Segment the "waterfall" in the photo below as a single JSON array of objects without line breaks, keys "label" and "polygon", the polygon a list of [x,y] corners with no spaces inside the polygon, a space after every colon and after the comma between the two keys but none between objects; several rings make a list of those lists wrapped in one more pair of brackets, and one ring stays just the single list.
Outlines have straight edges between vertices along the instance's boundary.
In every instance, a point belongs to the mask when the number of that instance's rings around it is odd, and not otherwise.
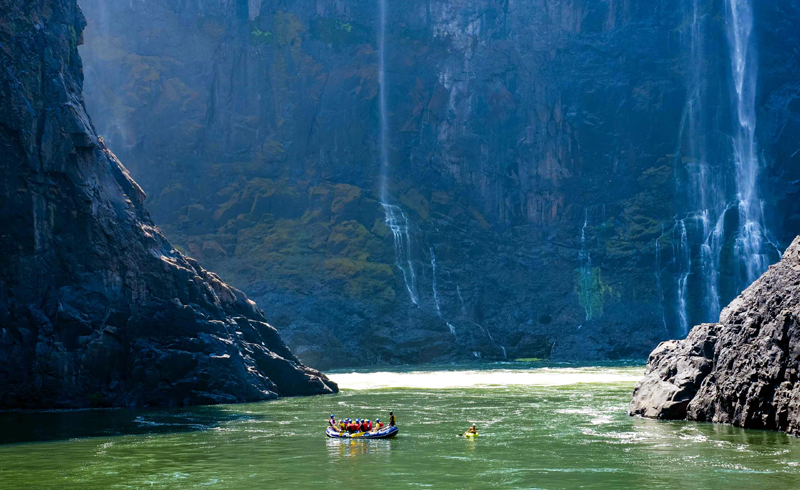
[{"label": "waterfall", "polygon": [[437,287],[436,268],[436,261],[434,249],[431,247],[429,250],[431,258],[432,276],[432,290],[436,311],[438,317],[442,318],[440,303]]},{"label": "waterfall", "polygon": [[381,202],[388,203],[388,173],[389,169],[388,152],[388,107],[386,85],[386,12],[386,0],[379,0],[380,25],[378,42],[379,54],[379,100],[380,122],[380,156],[381,160],[380,175],[380,196]]},{"label": "waterfall", "polygon": [[760,165],[755,137],[756,121],[756,99],[757,71],[755,46],[752,38],[753,24],[753,15],[750,0],[726,0],[727,12],[728,37],[730,45],[730,58],[734,93],[732,94],[735,106],[734,115],[733,156],[736,169],[736,195],[738,203],[739,225],[735,244],[736,254],[743,262],[744,273],[742,278],[749,284],[760,276],[769,266],[769,257],[766,252],[767,240],[758,189]]},{"label": "waterfall", "polygon": [[379,0],[379,10],[380,14],[378,36],[379,64],[379,101],[380,123],[380,174],[379,178],[380,194],[380,199],[385,215],[385,222],[393,232],[396,261],[396,265],[402,272],[406,288],[413,303],[418,306],[419,302],[416,289],[416,278],[411,255],[411,241],[409,233],[409,221],[407,217],[399,207],[388,202],[388,176],[389,168],[388,145],[388,109],[386,83],[386,0]]},{"label": "waterfall", "polygon": [[591,256],[588,251],[586,241],[586,232],[588,225],[588,209],[584,209],[584,222],[581,231],[581,236],[580,240],[581,246],[579,253],[579,275],[580,301],[585,311],[585,317],[586,321],[591,320],[593,315],[593,305],[592,288],[594,287],[592,274],[593,275]]},{"label": "waterfall", "polygon": [[688,282],[691,271],[691,254],[687,231],[684,220],[680,220],[680,234],[679,255],[684,268],[681,272],[678,283],[678,314],[683,335],[688,334],[689,328],[688,293]]},{"label": "waterfall", "polygon": [[[664,296],[661,277],[661,268],[660,264],[661,262],[660,239],[656,239],[655,242],[655,271],[654,271],[656,282],[658,298],[661,311],[661,316],[662,324],[666,333],[669,334],[669,330],[667,326],[665,311],[663,302]],[[662,237],[663,235],[663,229],[662,231]]]},{"label": "waterfall", "polygon": [[456,341],[457,341],[458,338],[456,329],[455,328],[450,322],[446,322],[447,325],[451,334],[455,337]]},{"label": "waterfall", "polygon": [[[732,130],[729,140],[721,140],[713,109],[715,104],[705,104],[714,88],[714,72],[713,51],[706,46],[706,32],[717,14],[712,5],[698,0],[684,0],[686,52],[686,99],[679,129],[678,147],[675,153],[675,180],[679,202],[670,237],[674,253],[670,266],[671,278],[656,277],[656,288],[674,299],[675,318],[683,333],[696,323],[717,321],[723,303],[731,299],[723,296],[720,283],[721,268],[734,268],[735,283],[725,293],[741,291],[767,269],[772,259],[781,256],[771,241],[764,220],[763,204],[759,196],[760,163],[756,140],[756,91],[757,73],[751,0],[724,0],[730,59],[730,79]],[[738,213],[738,226],[725,225],[733,213]]]},{"label": "waterfall", "polygon": [[459,301],[462,315],[466,317],[466,305],[463,297],[461,291],[460,286],[457,285],[457,294]]},{"label": "waterfall", "polygon": [[[439,318],[443,318],[440,305],[440,300],[437,285],[437,270],[435,253],[433,247],[429,248],[431,258],[432,276],[432,291],[437,315]],[[457,342],[458,339],[457,332],[455,326],[448,321],[445,322],[448,327],[450,332],[454,337]],[[460,289],[459,291],[459,298],[460,296]]]},{"label": "waterfall", "polygon": [[[673,257],[676,273],[675,286],[677,290],[676,310],[682,332],[686,333],[696,320],[705,321],[715,321],[719,314],[720,300],[718,273],[724,238],[721,234],[724,230],[724,218],[727,207],[725,192],[725,167],[709,161],[707,119],[703,104],[707,91],[707,71],[705,43],[705,15],[700,12],[698,0],[686,0],[690,12],[687,83],[687,96],[679,132],[679,147],[676,153],[676,173],[677,195],[681,196],[683,218],[676,221],[679,244],[679,253]],[[703,306],[701,318],[693,318],[688,307],[688,296],[699,297]],[[694,265],[700,273],[690,279]],[[692,229],[691,233],[687,232],[687,220]]]},{"label": "waterfall", "polygon": [[382,203],[385,215],[385,223],[389,227],[393,234],[396,263],[397,268],[401,270],[405,284],[411,300],[415,305],[419,305],[416,289],[416,277],[411,256],[411,242],[409,234],[409,223],[406,216],[399,207],[392,205]]},{"label": "waterfall", "polygon": [[704,302],[706,311],[704,321],[708,322],[712,322],[716,321],[721,310],[721,301],[719,289],[719,276],[720,260],[724,238],[724,218],[725,212],[723,211],[718,218],[714,227],[710,232],[706,228],[711,224],[708,216],[704,216],[704,224],[703,233],[707,236],[701,246],[701,267],[702,275],[705,281]]}]

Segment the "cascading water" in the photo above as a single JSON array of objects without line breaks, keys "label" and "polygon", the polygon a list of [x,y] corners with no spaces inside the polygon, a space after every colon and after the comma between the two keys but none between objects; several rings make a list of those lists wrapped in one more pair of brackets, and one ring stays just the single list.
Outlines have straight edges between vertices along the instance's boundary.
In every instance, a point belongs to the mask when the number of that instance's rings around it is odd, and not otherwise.
[{"label": "cascading water", "polygon": [[579,299],[585,311],[585,317],[586,321],[591,320],[593,315],[593,306],[592,289],[594,286],[591,256],[588,250],[586,240],[586,233],[588,226],[588,209],[584,209],[584,222],[581,230],[579,258]]},{"label": "cascading water", "polygon": [[691,260],[689,244],[685,221],[681,220],[679,223],[680,227],[680,232],[679,253],[677,254],[685,268],[680,274],[678,288],[678,298],[680,326],[684,335],[688,333],[689,329],[688,306],[688,283],[691,272]]},{"label": "cascading water", "polygon": [[[709,161],[707,121],[704,102],[708,89],[706,75],[705,25],[707,14],[701,13],[697,0],[686,0],[688,13],[691,19],[688,35],[687,96],[679,132],[679,147],[676,152],[676,173],[677,195],[681,196],[683,218],[676,219],[670,240],[678,241],[678,249],[672,260],[672,269],[675,274],[676,302],[675,308],[681,333],[685,334],[695,321],[715,321],[719,311],[719,296],[718,269],[723,240],[716,233],[722,231],[727,204],[725,194],[725,167]],[[702,315],[698,318],[690,312],[689,295],[699,297],[703,308]],[[658,287],[661,292],[664,285],[659,283]]]},{"label": "cascading water", "polygon": [[666,333],[669,334],[663,301],[664,295],[662,284],[660,263],[661,261],[660,239],[655,239],[655,270],[654,272],[656,281],[658,298],[661,311],[661,318],[663,327]]},{"label": "cascading water", "polygon": [[380,123],[380,173],[379,180],[381,204],[385,215],[385,222],[393,234],[397,268],[401,270],[406,288],[412,303],[418,306],[419,302],[416,289],[416,279],[411,252],[411,241],[409,231],[409,221],[407,217],[399,207],[388,202],[388,175],[389,169],[388,146],[388,108],[386,84],[386,17],[387,11],[386,0],[379,0],[379,29],[378,33],[379,61],[379,101]]},{"label": "cascading water", "polygon": [[379,56],[379,101],[380,123],[380,156],[381,160],[380,177],[380,198],[382,203],[388,203],[388,172],[389,168],[388,153],[388,107],[386,85],[386,19],[387,13],[386,0],[379,0],[379,36],[378,40]]},{"label": "cascading water", "polygon": [[758,278],[769,266],[769,257],[766,251],[767,239],[762,208],[758,190],[760,166],[755,135],[756,125],[756,93],[757,77],[756,54],[752,37],[753,23],[753,15],[750,0],[726,0],[727,10],[728,35],[731,55],[731,69],[734,91],[733,95],[735,107],[734,115],[733,154],[736,171],[737,196],[739,216],[739,226],[735,244],[737,256],[743,261],[744,277],[748,284]]},{"label": "cascading water", "polygon": [[434,300],[437,316],[441,318],[442,317],[438,292],[437,288],[436,267],[436,259],[434,249],[431,247],[429,251],[431,257],[432,277],[432,292]]},{"label": "cascading water", "polygon": [[[437,316],[442,319],[444,319],[442,314],[437,284],[437,272],[435,252],[432,246],[429,250],[431,258],[432,278],[432,290]],[[450,321],[444,320],[450,332],[454,337],[457,342],[458,339],[457,330],[453,324]],[[459,298],[463,303],[463,299],[461,296],[460,289],[457,288]]]},{"label": "cascading water", "polygon": [[416,287],[416,277],[411,256],[411,242],[409,232],[409,222],[406,216],[399,207],[390,204],[382,203],[385,215],[385,221],[387,225],[393,233],[394,244],[397,268],[401,270],[405,284],[411,300],[415,305],[419,305]]},{"label": "cascading water", "polygon": [[462,315],[466,316],[467,312],[466,311],[466,305],[461,291],[460,286],[457,286],[457,289],[456,289],[458,297]]},{"label": "cascading water", "polygon": [[[674,319],[683,334],[695,323],[716,321],[722,305],[763,273],[771,261],[780,258],[778,248],[771,243],[764,219],[763,204],[758,195],[760,163],[758,156],[755,131],[756,125],[755,95],[757,78],[751,0],[725,0],[727,36],[730,48],[731,100],[732,128],[730,140],[719,139],[718,117],[711,110],[718,105],[705,103],[717,92],[716,78],[710,77],[716,67],[711,53],[717,49],[707,49],[706,33],[717,16],[713,5],[697,0],[685,0],[684,11],[690,22],[686,22],[687,96],[679,131],[679,146],[675,154],[676,184],[679,198],[678,213],[669,232],[662,234],[657,243],[667,239],[673,244],[673,256],[667,264],[672,279],[657,278],[657,288],[662,299],[667,288],[674,292]],[[732,227],[731,213],[738,213],[738,226]],[[661,270],[661,250],[657,250],[657,268]],[[726,276],[724,294],[721,288],[722,273]]]}]

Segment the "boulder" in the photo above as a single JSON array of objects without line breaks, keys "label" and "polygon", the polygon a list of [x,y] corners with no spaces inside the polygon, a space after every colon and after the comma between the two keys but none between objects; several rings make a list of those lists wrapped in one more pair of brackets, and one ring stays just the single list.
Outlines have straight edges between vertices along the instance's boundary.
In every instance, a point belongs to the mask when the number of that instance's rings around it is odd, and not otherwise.
[{"label": "boulder", "polygon": [[717,324],[705,324],[695,327],[685,340],[664,342],[650,354],[646,376],[636,387],[629,410],[629,414],[662,419],[681,419],[725,423],[747,428],[778,430],[800,435],[800,386],[797,379],[800,366],[800,236],[784,254],[782,259],[724,309]]}]

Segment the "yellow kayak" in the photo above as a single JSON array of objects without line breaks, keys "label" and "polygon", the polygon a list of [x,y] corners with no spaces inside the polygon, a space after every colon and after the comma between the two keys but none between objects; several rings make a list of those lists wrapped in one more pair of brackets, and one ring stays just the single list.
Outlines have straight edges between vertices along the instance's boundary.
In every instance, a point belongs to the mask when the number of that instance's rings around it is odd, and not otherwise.
[{"label": "yellow kayak", "polygon": [[464,437],[471,438],[477,437],[480,434],[476,433],[464,433]]}]

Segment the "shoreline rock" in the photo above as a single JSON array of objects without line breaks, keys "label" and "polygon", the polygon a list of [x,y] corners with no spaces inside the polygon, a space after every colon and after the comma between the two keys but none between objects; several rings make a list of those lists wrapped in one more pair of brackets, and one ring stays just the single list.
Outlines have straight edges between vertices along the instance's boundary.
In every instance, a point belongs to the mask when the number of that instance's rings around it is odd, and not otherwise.
[{"label": "shoreline rock", "polygon": [[787,250],[778,264],[774,265],[722,311],[719,324],[705,324],[695,327],[685,340],[664,342],[655,349],[649,358],[646,377],[635,388],[629,414],[662,419],[684,419],[728,424],[745,428],[777,430],[800,436],[800,385],[797,378],[800,365],[800,236]]}]

